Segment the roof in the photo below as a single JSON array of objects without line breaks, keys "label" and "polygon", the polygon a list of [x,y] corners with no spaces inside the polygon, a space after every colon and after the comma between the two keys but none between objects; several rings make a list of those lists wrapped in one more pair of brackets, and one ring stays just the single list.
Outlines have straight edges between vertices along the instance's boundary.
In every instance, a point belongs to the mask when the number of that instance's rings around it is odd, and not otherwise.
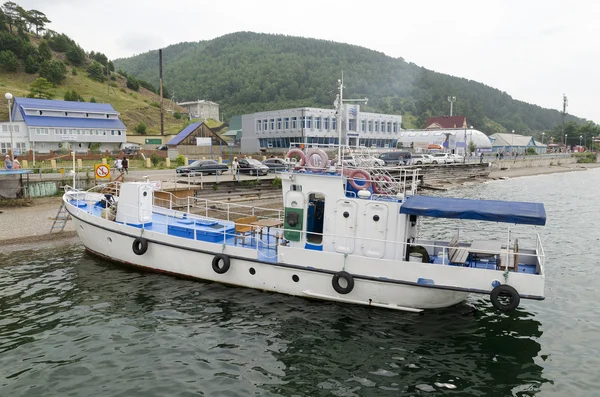
[{"label": "roof", "polygon": [[242,117],[239,115],[235,115],[234,117],[233,115],[229,123],[229,129],[232,130],[241,130],[242,128]]},{"label": "roof", "polygon": [[202,123],[203,122],[198,122],[190,124],[181,131],[166,144],[168,145],[177,145],[182,142],[185,138],[199,127]]},{"label": "roof", "polygon": [[118,114],[118,113],[110,104],[102,103],[79,102],[54,100],[31,98],[25,98],[19,97],[15,99],[15,105],[26,108],[43,109],[54,110],[98,112]]},{"label": "roof", "polygon": [[239,129],[237,130],[230,130],[223,134],[223,136],[237,136],[243,130]]},{"label": "roof", "polygon": [[30,116],[23,114],[24,120],[28,127],[54,127],[77,128],[88,128],[111,129],[126,129],[126,127],[120,119],[109,119],[87,118],[60,117],[42,116]]},{"label": "roof", "polygon": [[[465,116],[442,116],[440,117],[429,117],[425,123],[425,128],[429,128],[433,124],[439,125],[439,128],[447,129],[450,128],[464,128],[467,124]],[[438,128],[436,125],[434,128]]]},{"label": "roof", "polygon": [[540,203],[466,199],[425,196],[413,196],[407,198],[405,202],[401,205],[400,213],[405,214],[444,218],[478,220],[494,222],[500,222],[520,224],[541,225],[545,225],[546,221],[546,216],[544,205]]},{"label": "roof", "polygon": [[526,136],[518,134],[500,133],[496,133],[489,136],[493,146],[541,146],[536,143],[531,136]]}]

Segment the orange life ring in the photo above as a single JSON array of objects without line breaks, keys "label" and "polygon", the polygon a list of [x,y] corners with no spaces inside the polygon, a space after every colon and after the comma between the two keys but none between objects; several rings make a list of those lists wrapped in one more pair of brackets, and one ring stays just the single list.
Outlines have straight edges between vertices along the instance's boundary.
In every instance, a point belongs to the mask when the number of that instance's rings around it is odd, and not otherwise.
[{"label": "orange life ring", "polygon": [[375,175],[373,178],[373,191],[377,194],[385,194],[389,193],[389,189],[385,186],[392,183],[392,179],[386,175],[378,174],[380,175]]},{"label": "orange life ring", "polygon": [[[357,190],[368,189],[371,185],[372,181],[371,180],[370,175],[367,171],[360,169],[355,169],[348,175],[348,179],[351,187]],[[366,181],[364,185],[360,185],[356,183],[355,179],[360,176],[362,176]]]},{"label": "orange life ring", "polygon": [[[306,165],[309,170],[314,171],[323,170],[329,168],[329,160],[327,154],[321,149],[316,148],[312,148],[307,151],[306,158]],[[316,156],[320,160],[320,164],[316,164],[315,158]]]},{"label": "orange life ring", "polygon": [[306,163],[306,156],[302,150],[297,148],[292,148],[294,149],[291,149],[287,152],[286,157],[288,159],[294,155],[296,155],[300,157],[300,163],[295,165],[297,167],[301,167],[305,165]]}]

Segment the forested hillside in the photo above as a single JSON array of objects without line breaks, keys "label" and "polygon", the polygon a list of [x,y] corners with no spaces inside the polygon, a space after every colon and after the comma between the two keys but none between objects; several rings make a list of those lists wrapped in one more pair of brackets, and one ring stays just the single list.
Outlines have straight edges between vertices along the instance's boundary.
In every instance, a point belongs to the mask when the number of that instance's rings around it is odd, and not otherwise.
[{"label": "forested hillside", "polygon": [[[281,108],[303,106],[331,107],[336,95],[336,82],[343,70],[347,98],[369,97],[368,111],[416,116],[405,128],[422,128],[427,117],[449,114],[448,95],[457,96],[455,114],[466,115],[470,124],[489,134],[514,130],[523,134],[534,134],[549,130],[561,123],[562,117],[559,111],[546,109],[513,99],[509,94],[477,82],[434,72],[400,59],[391,58],[382,53],[356,46],[321,40],[275,35],[240,32],[197,43],[182,43],[170,46],[163,50],[164,82],[174,92],[178,101],[204,99],[218,102],[226,115],[240,114]],[[130,58],[115,60],[115,67],[153,84],[158,83],[158,52],[153,51]],[[582,124],[586,121],[567,114],[566,119]],[[557,95],[557,108],[562,99]]]},{"label": "forested hillside", "polygon": [[[124,73],[115,74],[113,65],[103,53],[91,51],[87,52],[72,38],[49,29],[50,19],[40,10],[26,10],[14,2],[4,2],[0,8],[0,92],[4,93],[9,92],[16,96],[23,96],[74,101],[104,102],[109,103],[121,114],[121,118],[128,128],[128,133],[155,134],[160,133],[160,101],[155,86]],[[166,133],[178,133],[188,122],[179,112],[182,108],[174,106],[171,113],[167,113],[164,124]],[[8,106],[0,106],[0,120],[8,120]],[[164,100],[164,106],[169,107],[168,103]]]}]

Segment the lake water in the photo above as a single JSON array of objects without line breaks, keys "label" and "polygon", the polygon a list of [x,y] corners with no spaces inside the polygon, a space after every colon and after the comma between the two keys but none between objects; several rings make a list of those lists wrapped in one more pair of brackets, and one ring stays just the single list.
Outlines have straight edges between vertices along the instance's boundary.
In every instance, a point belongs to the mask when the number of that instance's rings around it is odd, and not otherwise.
[{"label": "lake water", "polygon": [[545,202],[548,219],[547,226],[538,229],[546,248],[546,301],[523,300],[518,311],[499,315],[484,296],[476,296],[453,308],[416,314],[311,301],[305,299],[127,270],[84,253],[81,245],[0,254],[0,396],[424,396],[583,396],[600,395],[597,382],[600,365],[600,296],[598,292],[600,228],[596,224],[598,198],[600,194],[600,169],[585,171],[499,181],[459,189],[451,193],[459,196]]}]

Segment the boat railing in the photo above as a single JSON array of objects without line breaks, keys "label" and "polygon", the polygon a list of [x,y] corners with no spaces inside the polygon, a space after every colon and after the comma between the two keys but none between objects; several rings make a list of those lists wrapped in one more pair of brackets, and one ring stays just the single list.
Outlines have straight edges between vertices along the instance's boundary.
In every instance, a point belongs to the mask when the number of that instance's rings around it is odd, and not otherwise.
[{"label": "boat railing", "polygon": [[204,212],[204,216],[227,220],[230,221],[240,217],[249,216],[256,216],[259,218],[268,218],[282,220],[283,218],[283,210],[227,202],[210,200],[196,197],[188,197],[186,206],[188,214],[192,212],[192,209],[202,211]]}]

